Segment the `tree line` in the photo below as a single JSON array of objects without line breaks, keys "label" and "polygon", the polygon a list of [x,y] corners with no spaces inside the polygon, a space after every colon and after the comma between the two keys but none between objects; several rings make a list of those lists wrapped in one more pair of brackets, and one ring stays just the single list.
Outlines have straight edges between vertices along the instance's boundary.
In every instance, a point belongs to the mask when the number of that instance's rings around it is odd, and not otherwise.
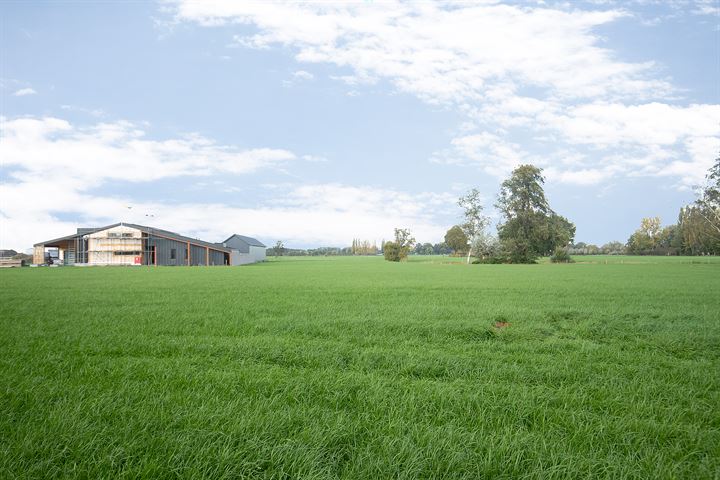
[{"label": "tree line", "polygon": [[463,222],[450,228],[446,233],[442,243],[417,243],[408,229],[396,228],[393,241],[382,241],[379,247],[373,242],[356,238],[348,248],[324,247],[313,249],[290,249],[282,247],[282,242],[268,250],[268,254],[296,256],[337,255],[371,255],[382,254],[388,261],[402,261],[410,254],[423,255],[465,255],[468,263],[475,257],[474,263],[533,263],[540,257],[549,255],[553,262],[571,262],[571,255],[618,254],[657,255],[720,255],[720,155],[707,173],[705,184],[699,188],[696,200],[680,209],[677,223],[662,227],[660,217],[643,218],[639,227],[624,244],[616,240],[599,246],[582,242],[573,243],[576,229],[572,222],[552,209],[544,193],[545,179],[540,168],[529,164],[518,166],[502,184],[494,206],[502,215],[494,233],[489,229],[490,221],[484,212],[480,190],[473,189],[457,201],[463,212]]},{"label": "tree line", "polygon": [[[575,226],[571,221],[555,212],[550,206],[543,189],[545,180],[541,169],[532,165],[521,165],[502,183],[495,205],[502,216],[495,233],[489,231],[489,219],[484,215],[480,192],[475,188],[457,201],[463,212],[463,223],[451,227],[446,233],[443,244],[416,244],[412,252],[416,254],[435,254],[448,252],[457,255],[466,255],[468,264],[472,255],[476,258],[475,263],[534,263],[538,257],[549,255],[552,262],[571,262],[571,255],[618,254],[653,255],[720,255],[720,155],[707,173],[705,184],[699,188],[696,201],[680,209],[677,223],[663,227],[659,217],[643,218],[639,227],[625,243],[614,241],[598,246],[582,242],[574,243]],[[401,260],[403,255],[385,255],[388,260]]]},{"label": "tree line", "polygon": [[720,155],[706,175],[705,184],[699,188],[696,200],[691,204],[681,207],[678,216],[676,223],[662,227],[660,217],[643,218],[639,227],[629,238],[626,247],[628,253],[639,255],[716,255],[720,254]]}]

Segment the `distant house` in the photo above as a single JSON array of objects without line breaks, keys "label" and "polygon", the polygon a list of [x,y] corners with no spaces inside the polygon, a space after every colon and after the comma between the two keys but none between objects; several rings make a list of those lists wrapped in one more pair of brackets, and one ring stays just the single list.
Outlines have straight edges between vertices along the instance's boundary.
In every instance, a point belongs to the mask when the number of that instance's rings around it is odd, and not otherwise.
[{"label": "distant house", "polygon": [[0,259],[11,258],[16,255],[18,254],[18,252],[14,250],[8,249],[3,249],[1,250],[0,251]]},{"label": "distant house", "polygon": [[[112,225],[96,228],[78,228],[75,234],[38,243],[34,245],[33,263],[38,264],[60,263],[66,265],[127,265],[182,266],[240,265],[260,260],[253,248],[259,241],[239,235],[231,236],[233,246],[209,242],[181,235],[177,233],[152,227],[127,223],[117,223]],[[241,242],[254,243],[246,248]],[[57,254],[53,256],[51,251],[57,248]]]},{"label": "distant house", "polygon": [[254,238],[235,234],[226,239],[222,244],[223,246],[231,249],[230,265],[240,265],[258,262],[266,260],[266,245]]}]

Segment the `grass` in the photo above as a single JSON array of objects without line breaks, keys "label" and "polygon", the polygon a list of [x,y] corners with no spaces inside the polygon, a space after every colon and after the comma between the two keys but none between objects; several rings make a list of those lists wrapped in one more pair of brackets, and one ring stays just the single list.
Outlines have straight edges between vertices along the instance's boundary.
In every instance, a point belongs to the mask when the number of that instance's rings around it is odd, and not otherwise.
[{"label": "grass", "polygon": [[446,257],[417,257],[398,265],[375,258],[287,258],[247,267],[49,268],[0,270],[0,478],[479,478],[718,478],[720,474],[720,262],[692,263],[696,259],[630,258],[566,265],[464,265]]}]

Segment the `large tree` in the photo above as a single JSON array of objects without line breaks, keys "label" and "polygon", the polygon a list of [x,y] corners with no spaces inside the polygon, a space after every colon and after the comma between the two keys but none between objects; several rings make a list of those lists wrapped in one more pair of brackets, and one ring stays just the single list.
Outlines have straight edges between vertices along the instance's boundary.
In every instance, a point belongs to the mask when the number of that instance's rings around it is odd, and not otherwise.
[{"label": "large tree", "polygon": [[448,230],[445,235],[444,239],[446,244],[456,253],[462,253],[467,252],[469,247],[468,242],[468,238],[464,231],[459,225],[455,225]]},{"label": "large tree", "polygon": [[541,239],[539,244],[540,248],[540,253],[544,255],[548,255],[555,251],[557,247],[567,247],[574,238],[576,229],[575,225],[566,218],[553,212],[547,218],[543,229],[541,233]]},{"label": "large tree", "polygon": [[498,227],[498,235],[509,260],[514,263],[532,263],[541,255],[547,254],[559,247],[565,247],[574,239],[575,227],[569,220],[556,214],[550,207],[543,190],[544,180],[541,169],[532,165],[521,165],[514,170],[509,178],[502,183],[496,206],[503,216],[503,221]]}]

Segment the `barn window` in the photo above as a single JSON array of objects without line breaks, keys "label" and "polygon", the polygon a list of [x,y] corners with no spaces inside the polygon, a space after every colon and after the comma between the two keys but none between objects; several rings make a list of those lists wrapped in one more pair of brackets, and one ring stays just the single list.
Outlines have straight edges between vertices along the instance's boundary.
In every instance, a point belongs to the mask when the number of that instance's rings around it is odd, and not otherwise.
[{"label": "barn window", "polygon": [[170,259],[174,260],[175,258],[176,260],[176,249],[174,248],[170,250]]}]

